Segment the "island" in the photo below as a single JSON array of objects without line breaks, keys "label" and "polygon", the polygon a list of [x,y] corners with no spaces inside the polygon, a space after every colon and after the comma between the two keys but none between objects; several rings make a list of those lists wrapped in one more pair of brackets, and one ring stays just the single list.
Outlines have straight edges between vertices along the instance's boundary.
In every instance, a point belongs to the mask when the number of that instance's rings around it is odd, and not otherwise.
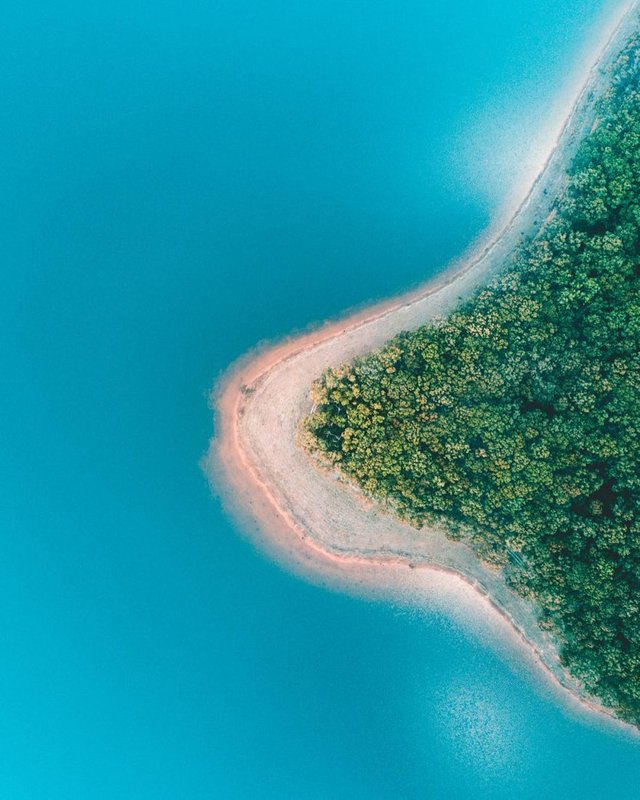
[{"label": "island", "polygon": [[292,569],[347,586],[398,578],[398,570],[433,572],[473,587],[482,606],[507,621],[553,679],[586,706],[640,725],[640,370],[640,40],[635,2],[619,23],[590,74],[540,175],[508,224],[470,256],[422,290],[247,357],[227,374],[216,393],[217,427],[207,466],[217,484],[224,484],[234,509],[257,527],[259,542]]}]

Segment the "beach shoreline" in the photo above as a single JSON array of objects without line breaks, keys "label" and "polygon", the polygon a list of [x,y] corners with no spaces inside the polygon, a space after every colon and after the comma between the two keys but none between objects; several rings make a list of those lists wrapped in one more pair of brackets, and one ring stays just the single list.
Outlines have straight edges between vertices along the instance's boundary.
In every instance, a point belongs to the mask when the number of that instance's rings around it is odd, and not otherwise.
[{"label": "beach shoreline", "polygon": [[508,223],[491,227],[474,247],[428,283],[408,293],[364,309],[318,329],[245,356],[230,368],[213,395],[217,429],[205,465],[215,491],[221,492],[234,513],[242,517],[243,525],[255,529],[254,541],[287,568],[310,579],[353,592],[402,591],[403,575],[440,575],[431,585],[447,583],[454,594],[456,581],[472,588],[482,613],[498,615],[521,647],[527,649],[558,689],[583,709],[608,717],[613,725],[629,728],[588,694],[561,666],[554,640],[538,627],[534,608],[509,590],[499,572],[481,563],[466,545],[449,540],[441,529],[415,530],[365,501],[355,489],[333,472],[319,469],[297,444],[298,423],[310,410],[309,387],[324,370],[377,348],[394,335],[446,315],[459,302],[495,275],[522,239],[536,234],[562,187],[567,167],[578,145],[595,120],[593,99],[606,88],[608,68],[637,24],[638,0],[623,7],[611,22],[606,42],[601,43],[546,161],[523,200],[511,211]]}]

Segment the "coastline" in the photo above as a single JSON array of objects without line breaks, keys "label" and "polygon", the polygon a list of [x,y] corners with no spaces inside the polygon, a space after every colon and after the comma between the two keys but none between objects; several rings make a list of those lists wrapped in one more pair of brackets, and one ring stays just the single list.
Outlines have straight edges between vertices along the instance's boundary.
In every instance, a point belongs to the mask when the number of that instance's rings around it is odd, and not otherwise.
[{"label": "coastline", "polygon": [[299,421],[311,408],[308,392],[311,382],[329,366],[335,366],[382,345],[397,332],[417,327],[449,312],[458,302],[494,276],[522,238],[536,234],[562,187],[567,166],[584,135],[596,119],[592,100],[606,87],[608,68],[637,23],[637,0],[616,15],[615,28],[592,63],[578,95],[545,162],[524,200],[512,210],[510,221],[499,230],[487,233],[476,247],[427,284],[414,291],[376,305],[314,331],[244,358],[229,370],[215,396],[218,436],[212,441],[206,467],[213,484],[226,495],[235,512],[257,527],[255,541],[284,566],[309,578],[354,591],[401,592],[405,577],[432,577],[431,587],[447,583],[453,593],[460,582],[473,589],[479,613],[499,616],[518,643],[532,655],[553,684],[584,709],[605,715],[617,726],[628,727],[587,693],[561,666],[554,640],[538,627],[534,607],[509,590],[499,572],[481,563],[466,545],[448,540],[441,528],[414,530],[369,503],[335,473],[320,470],[295,443]]}]

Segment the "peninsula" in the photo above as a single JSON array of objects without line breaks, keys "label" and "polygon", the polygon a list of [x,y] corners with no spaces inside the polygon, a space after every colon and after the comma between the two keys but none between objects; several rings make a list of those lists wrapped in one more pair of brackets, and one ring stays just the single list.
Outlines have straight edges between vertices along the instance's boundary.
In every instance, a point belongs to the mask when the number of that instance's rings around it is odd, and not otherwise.
[{"label": "peninsula", "polygon": [[507,226],[471,256],[422,290],[247,358],[229,372],[216,395],[219,428],[210,452],[209,469],[232,493],[236,507],[257,523],[262,543],[294,568],[358,584],[374,566],[377,580],[384,580],[385,565],[443,573],[474,587],[481,602],[507,619],[553,679],[594,709],[611,710],[631,723],[639,722],[637,617],[639,576],[637,503],[637,416],[638,290],[640,122],[638,18],[634,2],[600,53],[540,175]]}]

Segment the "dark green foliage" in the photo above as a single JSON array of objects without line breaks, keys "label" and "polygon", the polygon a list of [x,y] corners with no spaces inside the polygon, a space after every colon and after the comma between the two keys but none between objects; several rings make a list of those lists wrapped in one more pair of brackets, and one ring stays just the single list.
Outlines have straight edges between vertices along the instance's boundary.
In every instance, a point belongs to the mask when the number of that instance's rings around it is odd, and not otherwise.
[{"label": "dark green foliage", "polygon": [[635,37],[619,59],[608,95],[599,101],[599,125],[583,142],[571,168],[567,188],[539,235],[522,247],[500,277],[440,323],[397,336],[382,350],[341,369],[328,371],[313,387],[318,410],[305,421],[310,446],[358,481],[368,494],[384,500],[415,525],[444,520],[454,535],[468,537],[483,557],[502,565],[514,588],[538,602],[542,625],[555,631],[562,643],[562,657],[569,668],[594,693],[628,720],[640,723],[640,233],[640,43]]}]

